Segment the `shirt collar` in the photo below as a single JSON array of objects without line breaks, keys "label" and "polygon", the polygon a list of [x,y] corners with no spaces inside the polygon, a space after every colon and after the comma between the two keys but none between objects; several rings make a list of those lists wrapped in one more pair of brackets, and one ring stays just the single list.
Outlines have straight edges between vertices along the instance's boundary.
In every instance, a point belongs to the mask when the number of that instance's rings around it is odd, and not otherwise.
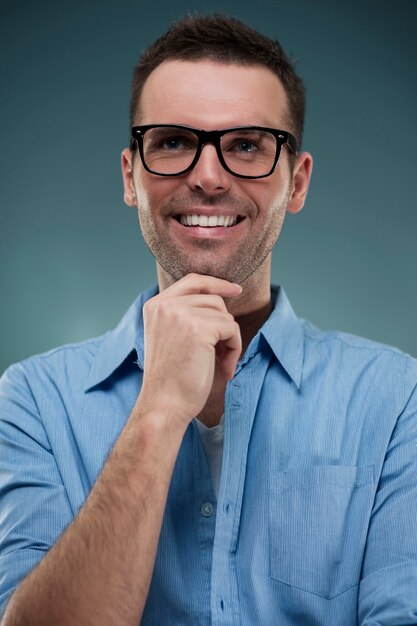
[{"label": "shirt collar", "polygon": [[260,333],[266,341],[277,359],[298,388],[300,388],[301,383],[304,355],[304,334],[301,320],[295,314],[287,297],[283,288],[272,284],[271,288],[272,296],[276,296],[276,300],[274,308],[271,314],[261,328]]},{"label": "shirt collar", "polygon": [[139,296],[127,311],[115,329],[107,333],[104,337],[95,356],[84,391],[88,391],[108,378],[125,360],[131,353],[135,351],[138,365],[143,369],[144,358],[143,323],[142,309],[146,301],[158,293],[158,287],[155,286],[142,293]]},{"label": "shirt collar", "polygon": [[[137,365],[143,369],[144,359],[144,341],[142,309],[146,301],[158,293],[158,287],[154,286],[141,294],[128,310],[116,328],[105,335],[95,356],[85,388],[88,391],[111,376],[132,352],[136,352]],[[304,354],[304,341],[301,321],[296,316],[282,287],[271,286],[272,296],[276,301],[272,312],[249,347],[244,360],[253,349],[258,347],[260,336],[265,339],[277,359],[298,388],[300,387]]]}]

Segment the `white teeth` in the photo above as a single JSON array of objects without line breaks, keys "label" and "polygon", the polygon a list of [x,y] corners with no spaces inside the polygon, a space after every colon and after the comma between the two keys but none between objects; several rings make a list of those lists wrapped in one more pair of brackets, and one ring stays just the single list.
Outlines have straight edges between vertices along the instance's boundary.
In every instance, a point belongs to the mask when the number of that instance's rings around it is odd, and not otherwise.
[{"label": "white teeth", "polygon": [[192,215],[186,214],[188,215],[180,215],[180,221],[182,225],[189,226],[212,227],[222,226],[227,227],[234,226],[237,222],[237,216],[221,216],[209,215],[211,216],[194,214]]}]

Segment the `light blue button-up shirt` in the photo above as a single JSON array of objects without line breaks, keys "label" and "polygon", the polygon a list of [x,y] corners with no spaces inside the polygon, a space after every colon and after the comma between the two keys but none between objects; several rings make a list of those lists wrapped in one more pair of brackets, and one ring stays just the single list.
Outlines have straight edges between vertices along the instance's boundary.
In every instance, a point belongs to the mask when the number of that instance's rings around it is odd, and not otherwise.
[{"label": "light blue button-up shirt", "polygon": [[[417,623],[417,361],[392,348],[337,332],[324,333],[295,316],[283,291],[279,289],[273,313],[253,339],[226,390],[224,422],[224,447],[219,496],[216,502],[210,471],[194,421],[185,434],[173,474],[149,594],[141,626],[291,626],[395,626]],[[79,345],[63,347],[8,368],[0,384],[0,604],[3,609],[12,590],[53,544],[83,504],[130,413],[141,386],[144,358],[142,308],[144,301],[157,292],[153,289],[139,297],[114,331]]]}]

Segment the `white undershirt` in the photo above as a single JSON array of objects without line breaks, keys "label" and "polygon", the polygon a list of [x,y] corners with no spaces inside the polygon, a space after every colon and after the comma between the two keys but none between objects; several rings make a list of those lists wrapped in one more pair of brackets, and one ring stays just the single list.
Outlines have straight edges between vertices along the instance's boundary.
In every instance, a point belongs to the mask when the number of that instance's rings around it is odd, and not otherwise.
[{"label": "white undershirt", "polygon": [[196,418],[195,421],[203,446],[211,473],[214,491],[217,499],[219,490],[223,448],[224,438],[224,416],[222,416],[219,424],[211,428],[208,427]]}]

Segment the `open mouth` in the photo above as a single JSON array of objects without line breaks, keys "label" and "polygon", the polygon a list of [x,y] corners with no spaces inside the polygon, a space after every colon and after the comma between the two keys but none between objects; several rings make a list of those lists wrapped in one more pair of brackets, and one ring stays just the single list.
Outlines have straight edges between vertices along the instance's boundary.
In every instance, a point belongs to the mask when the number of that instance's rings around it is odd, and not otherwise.
[{"label": "open mouth", "polygon": [[242,216],[230,215],[213,215],[185,214],[175,215],[175,219],[184,226],[194,226],[210,228],[217,227],[228,227],[235,226],[246,218]]}]

